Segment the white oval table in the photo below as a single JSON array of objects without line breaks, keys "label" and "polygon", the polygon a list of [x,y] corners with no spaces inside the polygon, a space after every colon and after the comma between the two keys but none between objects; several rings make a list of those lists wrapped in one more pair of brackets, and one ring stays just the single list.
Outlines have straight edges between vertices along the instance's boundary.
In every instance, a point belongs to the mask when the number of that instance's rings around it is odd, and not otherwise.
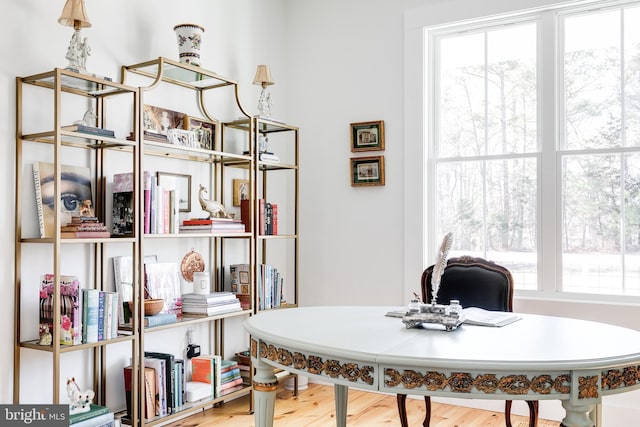
[{"label": "white oval table", "polygon": [[451,332],[428,329],[406,329],[400,319],[384,316],[393,307],[337,306],[333,307],[310,307],[265,311],[248,318],[243,325],[251,336],[251,355],[256,372],[254,378],[254,404],[256,427],[272,427],[277,383],[274,367],[321,379],[334,384],[336,407],[336,426],[346,427],[348,387],[391,393],[482,399],[519,400],[560,399],[566,412],[562,427],[590,427],[595,424],[588,415],[604,396],[640,388],[640,332],[607,324],[566,318],[523,314],[522,319],[500,328],[464,325]]}]

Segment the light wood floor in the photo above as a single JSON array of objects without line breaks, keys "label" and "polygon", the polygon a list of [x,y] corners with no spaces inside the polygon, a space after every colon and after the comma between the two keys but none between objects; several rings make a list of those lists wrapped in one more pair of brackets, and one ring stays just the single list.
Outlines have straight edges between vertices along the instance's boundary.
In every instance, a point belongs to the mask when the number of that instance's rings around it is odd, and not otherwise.
[{"label": "light wood floor", "polygon": [[[308,388],[295,397],[292,392],[280,388],[277,393],[274,419],[274,427],[331,427],[335,425],[333,386],[322,385],[310,383]],[[386,395],[349,389],[347,427],[399,426],[395,396]],[[254,416],[248,414],[248,396],[199,413],[168,425],[172,427],[255,427]],[[504,414],[442,404],[432,403],[431,427],[504,427]],[[421,427],[424,416],[424,400],[409,398],[407,402],[407,411],[410,426]],[[513,415],[512,422],[514,427],[527,427],[527,418]],[[540,419],[537,427],[558,427],[559,423]]]}]

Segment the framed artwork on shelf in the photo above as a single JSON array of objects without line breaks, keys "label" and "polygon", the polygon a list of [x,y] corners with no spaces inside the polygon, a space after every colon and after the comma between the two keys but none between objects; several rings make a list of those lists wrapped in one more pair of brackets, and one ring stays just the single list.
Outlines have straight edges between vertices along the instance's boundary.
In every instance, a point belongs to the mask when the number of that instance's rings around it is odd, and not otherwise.
[{"label": "framed artwork on shelf", "polygon": [[191,175],[170,173],[168,172],[156,172],[158,185],[164,189],[175,190],[178,201],[179,212],[191,212]]},{"label": "framed artwork on shelf", "polygon": [[351,158],[350,162],[351,176],[351,186],[380,186],[385,185],[384,168],[384,156],[373,156],[369,157],[363,157]]},{"label": "framed artwork on shelf", "polygon": [[189,131],[194,132],[196,145],[200,149],[215,150],[216,133],[218,126],[218,122],[193,117],[189,116],[185,116],[184,125],[184,129]]},{"label": "framed artwork on shelf", "polygon": [[378,121],[351,123],[351,152],[368,151],[379,151],[384,150],[384,123],[383,119]]},{"label": "framed artwork on shelf", "polygon": [[184,129],[184,125],[185,115],[182,113],[166,109],[145,104],[143,108],[143,121],[142,126],[145,134],[150,135],[164,136],[166,138],[170,129]]},{"label": "framed artwork on shelf", "polygon": [[233,179],[233,206],[240,206],[242,200],[249,200],[249,181],[244,179]]}]

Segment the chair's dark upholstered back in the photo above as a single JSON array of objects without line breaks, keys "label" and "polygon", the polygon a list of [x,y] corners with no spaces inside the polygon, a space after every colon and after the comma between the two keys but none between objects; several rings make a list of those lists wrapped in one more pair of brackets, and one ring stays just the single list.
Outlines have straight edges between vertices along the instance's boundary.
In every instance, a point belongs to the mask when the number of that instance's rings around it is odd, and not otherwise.
[{"label": "chair's dark upholstered back", "polygon": [[[450,300],[457,299],[463,307],[479,307],[487,310],[504,311],[512,311],[513,301],[513,278],[510,272],[505,268],[485,259],[466,256],[455,258],[450,258],[442,276],[436,302],[443,304],[449,304]],[[423,273],[421,281],[422,301],[428,304],[431,300],[431,278],[434,266],[430,266]]]}]

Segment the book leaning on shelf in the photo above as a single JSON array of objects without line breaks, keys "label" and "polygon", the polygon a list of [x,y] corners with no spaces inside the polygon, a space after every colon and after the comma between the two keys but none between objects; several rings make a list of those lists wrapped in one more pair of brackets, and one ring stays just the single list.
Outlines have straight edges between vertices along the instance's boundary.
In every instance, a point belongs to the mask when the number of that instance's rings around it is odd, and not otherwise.
[{"label": "book leaning on shelf", "polygon": [[191,358],[192,370],[192,382],[209,384],[210,388],[210,396],[214,397],[219,397],[220,393],[221,381],[222,359],[220,355],[202,355]]},{"label": "book leaning on shelf", "polygon": [[[155,406],[156,384],[156,377],[154,369],[149,368],[145,368],[144,377],[144,382],[145,386],[144,391],[144,413],[145,419],[149,420],[155,417]],[[132,366],[128,366],[123,369],[127,412],[128,418],[131,419],[132,415],[131,396],[132,376]]]},{"label": "book leaning on shelf", "polygon": [[113,179],[113,187],[112,192],[113,196],[112,213],[112,234],[116,236],[125,236],[133,234],[134,208],[133,204],[134,200],[133,193],[133,172],[122,173],[114,174]]},{"label": "book leaning on shelf", "polygon": [[[80,216],[81,205],[79,201],[92,200],[91,172],[90,168],[62,164],[60,173],[61,183],[65,187],[64,196],[65,200],[61,200],[59,204],[60,210],[60,223],[65,224],[71,221],[72,216]],[[36,202],[36,207],[41,238],[51,238],[55,235],[54,188],[54,164],[45,162],[34,162],[33,167],[33,174]],[[77,201],[76,203],[69,203],[66,198]]]},{"label": "book leaning on shelf", "polygon": [[[60,344],[67,345],[74,345],[82,343],[82,296],[77,276],[60,275],[60,323],[59,334]],[[54,333],[53,320],[53,312],[54,274],[43,274],[40,280],[39,334],[40,344],[45,345],[51,345]]]},{"label": "book leaning on shelf", "polygon": [[239,300],[243,309],[251,309],[250,276],[250,268],[249,264],[231,264],[229,268],[230,274],[229,286],[230,291],[234,293]]}]

